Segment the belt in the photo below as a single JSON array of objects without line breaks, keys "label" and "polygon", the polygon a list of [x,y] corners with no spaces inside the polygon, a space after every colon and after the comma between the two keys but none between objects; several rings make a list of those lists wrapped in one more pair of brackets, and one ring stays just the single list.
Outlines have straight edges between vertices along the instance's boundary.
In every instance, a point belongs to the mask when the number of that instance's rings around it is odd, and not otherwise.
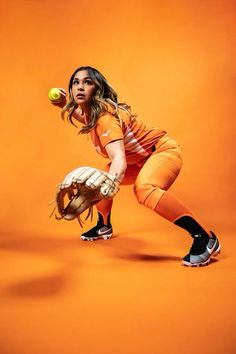
[{"label": "belt", "polygon": [[152,152],[155,152],[156,150],[156,146],[154,144],[151,149]]}]

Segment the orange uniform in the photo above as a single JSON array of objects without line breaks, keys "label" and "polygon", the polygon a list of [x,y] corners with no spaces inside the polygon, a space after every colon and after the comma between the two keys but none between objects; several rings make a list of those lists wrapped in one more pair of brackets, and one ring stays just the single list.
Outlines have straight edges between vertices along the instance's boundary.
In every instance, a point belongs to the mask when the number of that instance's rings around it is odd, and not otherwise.
[{"label": "orange uniform", "polygon": [[[119,109],[120,122],[111,112],[107,112],[99,117],[95,128],[90,131],[92,141],[98,153],[105,157],[108,157],[105,147],[108,143],[118,140],[123,140],[124,144],[127,163],[127,168],[122,184],[133,184],[134,188],[134,193],[139,203],[149,208],[166,219],[186,229],[188,232],[193,233],[197,230],[204,231],[191,211],[185,204],[168,191],[178,175],[182,166],[182,147],[164,131],[157,128],[150,128],[138,118],[132,120],[126,111]],[[102,215],[104,224],[107,224],[112,206],[112,200],[105,199],[96,204],[98,212]],[[110,164],[106,164],[105,170],[109,171]],[[181,226],[180,221],[183,225]]]},{"label": "orange uniform", "polygon": [[94,145],[98,153],[105,157],[108,157],[105,148],[107,144],[113,141],[122,139],[124,142],[127,164],[130,165],[136,164],[144,160],[152,153],[151,149],[157,142],[160,138],[166,134],[166,132],[157,128],[150,128],[137,117],[133,122],[130,116],[126,111],[119,109],[119,116],[122,121],[122,127],[119,121],[115,116],[108,112],[99,117],[95,128],[90,133]]},{"label": "orange uniform", "polygon": [[[134,192],[137,198],[138,202],[155,211],[164,216],[161,210],[158,210],[158,204],[163,195],[169,188],[175,180],[181,170],[182,164],[182,150],[179,144],[173,139],[169,137],[165,131],[157,128],[150,128],[138,118],[132,120],[130,116],[126,111],[120,109],[118,110],[121,123],[110,111],[100,116],[94,129],[90,131],[92,141],[98,153],[105,157],[108,157],[105,147],[108,143],[117,140],[123,140],[125,149],[127,164],[128,166],[122,184],[134,184]],[[179,214],[179,207],[177,213],[171,211],[170,215],[165,211],[165,217],[173,222]],[[97,205],[99,211],[104,215],[104,209],[108,202]],[[186,214],[185,206],[180,212]],[[104,168],[109,171],[110,163]]]}]

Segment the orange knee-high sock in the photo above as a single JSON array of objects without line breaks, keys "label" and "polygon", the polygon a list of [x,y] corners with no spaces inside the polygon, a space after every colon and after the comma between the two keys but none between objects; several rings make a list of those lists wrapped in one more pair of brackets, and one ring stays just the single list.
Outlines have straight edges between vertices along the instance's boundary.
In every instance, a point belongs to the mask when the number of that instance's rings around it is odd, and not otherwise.
[{"label": "orange knee-high sock", "polygon": [[211,235],[208,231],[208,229],[203,226],[198,222],[196,217],[190,210],[190,209],[174,196],[174,195],[167,191],[165,191],[158,203],[155,209],[156,212],[163,217],[168,220],[183,228],[192,234],[200,232],[204,232],[211,236]]},{"label": "orange knee-high sock", "polygon": [[113,202],[112,200],[104,199],[101,200],[101,201],[96,204],[96,207],[98,212],[101,216],[103,220],[103,224],[105,225],[109,225],[110,223],[110,214]]}]

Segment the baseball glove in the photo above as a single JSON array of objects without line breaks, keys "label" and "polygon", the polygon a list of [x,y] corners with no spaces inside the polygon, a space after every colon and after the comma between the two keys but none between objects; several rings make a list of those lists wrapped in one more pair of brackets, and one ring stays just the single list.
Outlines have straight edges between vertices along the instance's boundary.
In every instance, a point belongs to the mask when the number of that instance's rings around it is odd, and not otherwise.
[{"label": "baseball glove", "polygon": [[61,220],[59,219],[72,220],[77,218],[82,227],[82,222],[80,216],[84,211],[88,209],[88,214],[85,220],[91,215],[92,217],[92,207],[99,201],[104,198],[111,199],[115,196],[119,189],[119,182],[116,176],[111,176],[108,172],[102,171],[92,167],[84,166],[74,170],[67,174],[62,183],[59,184],[57,189],[55,203],[56,201],[56,206],[50,216],[52,216],[57,208],[59,215],[55,215],[56,219]]}]

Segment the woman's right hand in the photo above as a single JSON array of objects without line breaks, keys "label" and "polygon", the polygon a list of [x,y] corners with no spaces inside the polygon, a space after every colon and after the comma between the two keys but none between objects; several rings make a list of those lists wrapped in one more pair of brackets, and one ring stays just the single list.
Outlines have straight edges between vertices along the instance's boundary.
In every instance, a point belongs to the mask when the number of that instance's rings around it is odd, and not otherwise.
[{"label": "woman's right hand", "polygon": [[57,88],[60,90],[60,96],[58,100],[51,100],[50,98],[50,101],[53,105],[58,107],[63,108],[67,103],[66,94],[67,96],[65,89],[61,88]]}]

